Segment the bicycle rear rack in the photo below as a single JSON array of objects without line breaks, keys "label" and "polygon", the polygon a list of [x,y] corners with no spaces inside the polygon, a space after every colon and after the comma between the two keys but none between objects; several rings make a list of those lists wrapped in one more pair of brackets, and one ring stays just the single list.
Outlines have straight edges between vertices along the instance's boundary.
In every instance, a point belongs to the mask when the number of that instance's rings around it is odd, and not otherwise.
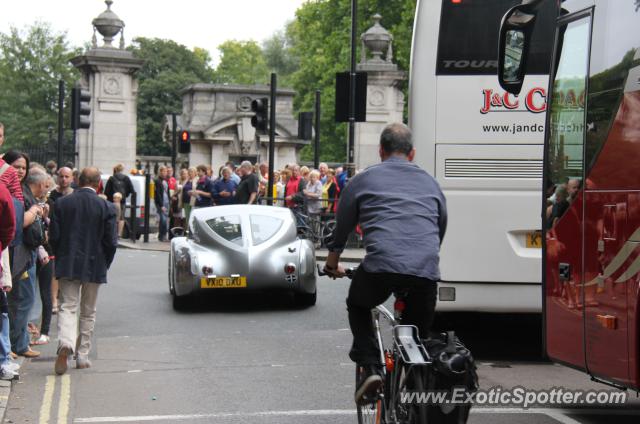
[{"label": "bicycle rear rack", "polygon": [[432,362],[419,337],[417,326],[409,325],[396,325],[393,329],[393,340],[396,347],[401,356],[403,362],[410,365],[426,365]]}]

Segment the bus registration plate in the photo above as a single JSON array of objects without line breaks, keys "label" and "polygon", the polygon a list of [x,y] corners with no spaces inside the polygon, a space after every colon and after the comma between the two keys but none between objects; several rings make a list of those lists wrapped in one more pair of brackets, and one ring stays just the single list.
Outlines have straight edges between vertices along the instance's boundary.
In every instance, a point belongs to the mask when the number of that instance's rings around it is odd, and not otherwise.
[{"label": "bus registration plate", "polygon": [[201,289],[220,288],[247,288],[247,280],[245,276],[232,277],[214,277],[210,278],[204,277],[201,278]]},{"label": "bus registration plate", "polygon": [[526,247],[529,248],[542,248],[542,235],[541,231],[537,231],[533,232],[530,232],[526,234]]}]

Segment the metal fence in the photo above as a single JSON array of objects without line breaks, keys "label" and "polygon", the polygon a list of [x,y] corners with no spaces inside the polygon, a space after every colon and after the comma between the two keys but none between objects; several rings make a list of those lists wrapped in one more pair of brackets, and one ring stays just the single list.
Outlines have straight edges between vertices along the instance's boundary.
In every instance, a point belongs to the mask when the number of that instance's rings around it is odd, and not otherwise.
[{"label": "metal fence", "polygon": [[[25,153],[29,156],[31,163],[36,162],[45,165],[47,161],[52,160],[57,162],[57,141],[43,141],[45,142],[24,144],[18,147],[14,147],[14,149]],[[57,165],[60,167],[68,163],[76,164],[75,151],[74,146],[69,142],[64,142],[62,152],[62,163]]]}]

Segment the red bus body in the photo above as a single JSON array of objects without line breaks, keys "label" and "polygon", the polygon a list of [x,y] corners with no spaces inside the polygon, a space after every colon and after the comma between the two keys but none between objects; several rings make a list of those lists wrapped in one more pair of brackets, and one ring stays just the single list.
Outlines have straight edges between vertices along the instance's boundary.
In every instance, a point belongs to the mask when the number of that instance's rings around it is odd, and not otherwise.
[{"label": "red bus body", "polygon": [[596,378],[615,385],[636,389],[640,388],[640,143],[640,1],[632,0],[560,1],[548,101],[550,106],[545,141],[545,193],[543,201],[543,224],[545,229],[543,299],[546,350],[551,359],[584,371]]}]

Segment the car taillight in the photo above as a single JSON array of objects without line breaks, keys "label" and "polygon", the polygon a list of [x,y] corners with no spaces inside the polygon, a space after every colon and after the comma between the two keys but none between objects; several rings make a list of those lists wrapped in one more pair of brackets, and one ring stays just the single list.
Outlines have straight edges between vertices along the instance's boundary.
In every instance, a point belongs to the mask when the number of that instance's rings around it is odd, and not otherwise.
[{"label": "car taillight", "polygon": [[284,270],[286,274],[291,274],[295,273],[296,269],[295,265],[290,263],[290,264],[285,265],[285,266]]},{"label": "car taillight", "polygon": [[144,206],[140,206],[140,218],[144,218],[145,214],[145,208]]},{"label": "car taillight", "polygon": [[394,302],[394,309],[396,312],[400,312],[400,313],[404,311],[406,306],[404,300],[398,299]]}]

